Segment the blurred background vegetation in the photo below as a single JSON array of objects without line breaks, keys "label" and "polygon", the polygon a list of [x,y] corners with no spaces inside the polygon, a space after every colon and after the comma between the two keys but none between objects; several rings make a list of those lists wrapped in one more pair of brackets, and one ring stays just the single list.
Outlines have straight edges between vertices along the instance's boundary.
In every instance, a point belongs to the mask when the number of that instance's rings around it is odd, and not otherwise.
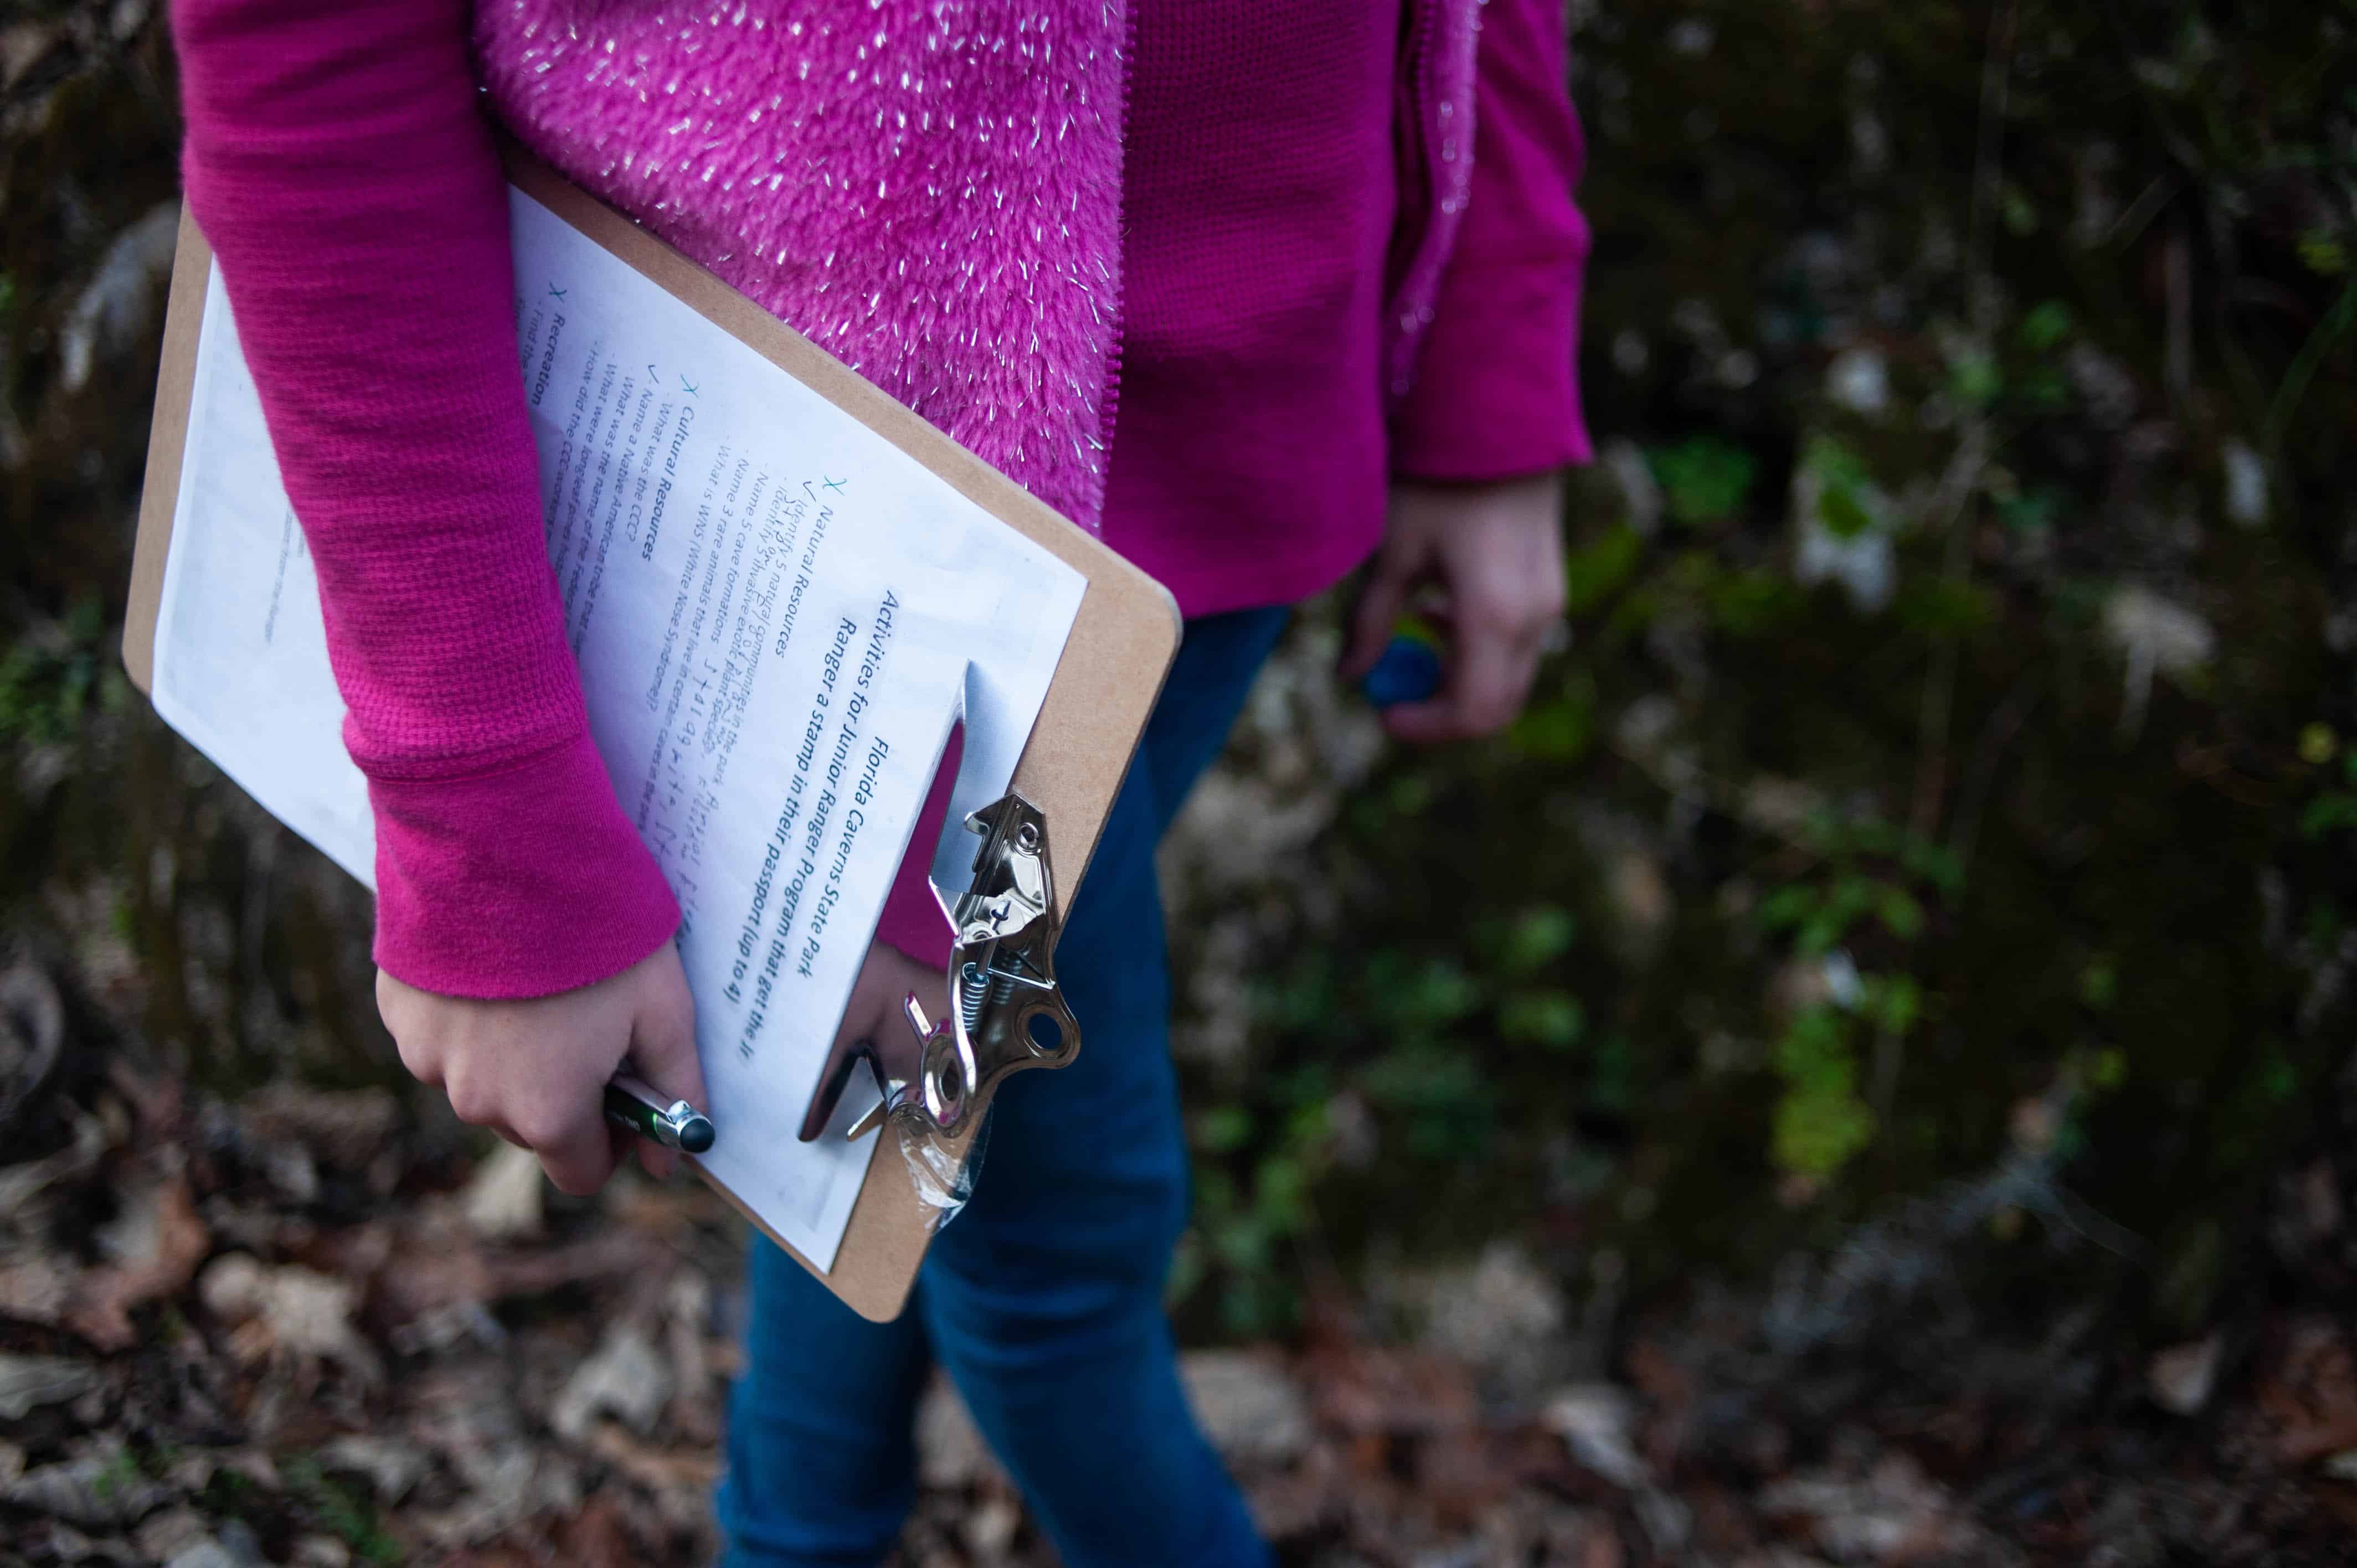
[{"label": "blurred background vegetation", "polygon": [[[1867,1295],[1899,1304],[1927,1369],[1961,1336],[2039,1337],[2100,1320],[2145,1343],[2186,1335],[2266,1281],[2267,1187],[2339,1125],[2357,953],[2357,7],[2116,0],[1785,0],[1609,6],[1580,0],[1575,86],[1592,139],[1585,202],[1597,229],[1582,372],[1604,459],[1578,478],[1568,517],[1572,634],[1508,737],[1449,753],[1392,751],[1330,678],[1337,607],[1307,613],[1168,850],[1200,1201],[1173,1295],[1193,1338],[1289,1336],[1338,1292],[1414,1316],[1415,1271],[1511,1239],[1569,1299],[1593,1357],[1635,1316],[1766,1290],[1793,1346],[1857,1325]],[[364,898],[163,730],[122,678],[116,652],[176,195],[169,45],[145,4],[33,5],[0,27],[0,940],[60,976],[78,1031],[176,1063],[210,1089],[395,1081],[398,1067],[371,1020]]]},{"label": "blurred background vegetation", "polygon": [[2357,148],[2349,7],[1997,4],[1579,6],[1575,89],[1592,138],[1585,201],[1597,231],[1582,377],[1605,458],[1578,485],[1568,520],[1574,634],[1510,737],[1464,753],[1375,754],[1317,686],[1329,623],[1313,617],[1189,828],[1285,840],[1275,874],[1222,882],[1218,847],[1176,846],[1178,886],[1211,935],[1189,955],[1202,1007],[1189,1050],[1202,1205],[1187,1298],[1203,1331],[1270,1327],[1329,1260],[1432,1254],[1518,1226],[1598,1305],[1652,1298],[1703,1275],[1749,1276],[1893,1212],[1931,1231],[1983,1307],[2028,1328],[2098,1300],[2153,1333],[2190,1332],[2251,1269],[2263,1187],[2306,1139],[2349,1050],[2357,882],[2357,531],[2352,528]]}]

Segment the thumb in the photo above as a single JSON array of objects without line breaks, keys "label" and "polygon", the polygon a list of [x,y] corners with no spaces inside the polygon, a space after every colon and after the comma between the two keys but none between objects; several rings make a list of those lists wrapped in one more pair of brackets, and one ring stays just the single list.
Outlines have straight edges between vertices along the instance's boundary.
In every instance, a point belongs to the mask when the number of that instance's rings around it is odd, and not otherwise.
[{"label": "thumb", "polygon": [[1379,555],[1354,607],[1349,640],[1338,671],[1344,681],[1356,682],[1372,669],[1386,647],[1416,578],[1417,563],[1405,553],[1387,548]]}]

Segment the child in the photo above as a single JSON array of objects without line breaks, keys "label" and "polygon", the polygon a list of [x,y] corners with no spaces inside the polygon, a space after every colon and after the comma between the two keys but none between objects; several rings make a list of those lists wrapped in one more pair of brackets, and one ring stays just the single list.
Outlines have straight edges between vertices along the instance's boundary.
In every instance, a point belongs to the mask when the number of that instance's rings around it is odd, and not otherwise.
[{"label": "child", "polygon": [[[1187,1199],[1153,846],[1226,731],[1293,603],[1374,556],[1342,674],[1364,671],[1411,591],[1436,589],[1452,636],[1447,688],[1385,718],[1394,736],[1426,742],[1494,731],[1518,709],[1562,595],[1556,471],[1588,456],[1571,374],[1585,230],[1569,199],[1582,148],[1566,97],[1561,0],[176,0],[186,85],[188,194],[219,255],[291,496],[314,552],[352,756],[369,779],[378,827],[380,1008],[407,1065],[466,1118],[533,1150],[565,1191],[595,1191],[622,1147],[599,1121],[597,1089],[626,1053],[659,1089],[699,1099],[691,1006],[671,942],[677,908],[617,803],[589,738],[547,559],[517,356],[505,210],[490,122],[658,232],[1157,575],[1189,615],[1183,649],[1071,916],[1058,966],[1090,1045],[1071,1069],[1010,1081],[972,1205],[938,1240],[904,1317],[865,1324],[762,1241],[720,1505],[732,1563],[872,1563],[888,1552],[914,1490],[909,1417],[930,1364],[945,1367],[1070,1565],[1265,1562],[1243,1503],[1185,1409],[1159,1292]],[[921,897],[921,854],[904,871],[842,1027],[878,1038],[900,993],[937,986],[948,935]]]}]

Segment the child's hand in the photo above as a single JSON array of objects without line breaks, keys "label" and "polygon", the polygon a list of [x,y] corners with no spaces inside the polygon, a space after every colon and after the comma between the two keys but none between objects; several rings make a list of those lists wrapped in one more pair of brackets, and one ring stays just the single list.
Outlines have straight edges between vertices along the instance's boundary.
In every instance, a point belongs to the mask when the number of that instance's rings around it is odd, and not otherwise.
[{"label": "child's hand", "polygon": [[663,1094],[705,1106],[705,1089],[695,1048],[693,1005],[676,950],[669,941],[630,970],[593,985],[547,997],[518,1001],[468,1000],[422,992],[380,971],[377,988],[380,1015],[396,1041],[404,1065],[422,1082],[445,1089],[458,1117],[538,1154],[549,1179],[568,1195],[587,1196],[601,1187],[635,1141],[650,1176],[667,1177],[676,1166],[675,1152],[638,1139],[604,1120],[603,1088],[627,1054],[638,1077]]},{"label": "child's hand", "polygon": [[[920,1066],[920,1053],[915,1035],[903,1015],[904,998],[912,993],[920,997],[929,1016],[938,1018],[944,1003],[942,973],[920,963],[882,941],[872,943],[855,985],[826,1065],[818,1080],[822,1086],[832,1081],[853,1047],[864,1040],[873,1044],[891,1076],[911,1080]],[[815,1096],[800,1132],[803,1142],[816,1138],[824,1129],[812,1121],[820,1108]]]},{"label": "child's hand", "polygon": [[1400,615],[1419,589],[1434,589],[1435,603],[1412,607],[1443,626],[1449,635],[1444,689],[1431,700],[1384,708],[1381,721],[1395,739],[1424,743],[1471,738],[1496,732],[1516,717],[1529,692],[1547,634],[1566,608],[1559,474],[1488,485],[1446,486],[1395,481],[1392,489],[1386,537],[1356,608],[1340,674],[1349,682],[1360,679],[1380,658]]}]

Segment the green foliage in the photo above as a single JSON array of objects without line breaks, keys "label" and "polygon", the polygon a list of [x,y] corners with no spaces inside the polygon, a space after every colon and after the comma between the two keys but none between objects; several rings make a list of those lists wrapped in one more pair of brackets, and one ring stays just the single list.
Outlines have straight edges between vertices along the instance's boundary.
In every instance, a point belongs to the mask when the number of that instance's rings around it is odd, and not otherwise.
[{"label": "green foliage", "polygon": [[[1298,1066],[1257,1071],[1246,1092],[1218,1098],[1191,1118],[1189,1133],[1197,1171],[1194,1226],[1173,1275],[1173,1300],[1205,1303],[1222,1334],[1247,1336],[1286,1331],[1299,1311],[1294,1250],[1320,1223],[1316,1194],[1345,1177],[1338,1163],[1344,1137],[1373,1138],[1371,1153],[1383,1169],[1477,1171],[1496,1144],[1517,1076],[1534,1071],[1590,1087],[1574,1096],[1625,1106],[1630,1067],[1625,1041],[1595,1042],[1572,968],[1580,958],[1580,920],[1566,904],[1543,897],[1506,910],[1473,914],[1458,930],[1425,934],[1421,940],[1303,948],[1267,978],[1255,996],[1261,1024],[1304,1043]],[[1355,1133],[1335,1120],[1334,1106],[1350,1101],[1353,1124],[1373,1122]]]},{"label": "green foliage", "polygon": [[2060,492],[2050,488],[2010,495],[1998,500],[1996,509],[1999,521],[2009,532],[2019,537],[2038,540],[2050,534],[2061,516],[2064,503]]},{"label": "green foliage", "polygon": [[1590,613],[1628,581],[1639,564],[1644,542],[1635,529],[1624,522],[1614,526],[1594,540],[1568,553],[1566,568],[1566,612],[1574,618]]},{"label": "green foliage", "polygon": [[1849,1017],[1832,1005],[1806,1007],[1794,1017],[1776,1047],[1775,1064],[1784,1087],[1774,1113],[1772,1155],[1779,1167],[1801,1176],[1821,1178],[1831,1176],[1872,1139],[1874,1117],[1857,1093],[1857,1066]]},{"label": "green foliage", "polygon": [[1633,1109],[1638,1072],[1634,1046],[1628,1035],[1615,1032],[1598,1040],[1591,1063],[1586,1101],[1598,1112],[1616,1115],[1626,1115]]},{"label": "green foliage", "polygon": [[[2349,248],[2341,236],[2329,229],[2315,229],[2303,233],[2298,242],[2298,254],[2303,263],[2319,274],[2336,277],[2349,268]],[[5,303],[5,295],[0,294],[0,303]]]},{"label": "green foliage", "polygon": [[76,736],[94,698],[117,706],[124,700],[101,651],[106,630],[97,601],[90,598],[78,604],[54,635],[22,638],[0,656],[0,741],[16,740],[56,745]]},{"label": "green foliage", "polygon": [[381,1524],[374,1501],[362,1487],[344,1478],[328,1474],[314,1459],[297,1458],[280,1467],[288,1492],[314,1526],[341,1540],[365,1563],[392,1565],[404,1562],[406,1556],[399,1541],[387,1533]]},{"label": "green foliage", "polygon": [[1835,539],[1853,539],[1867,533],[1877,522],[1871,500],[1872,481],[1863,458],[1846,444],[1822,432],[1810,437],[1803,459],[1803,472],[1815,482],[1818,521]]},{"label": "green foliage", "polygon": [[1784,574],[1764,569],[1714,570],[1706,578],[1704,594],[1712,625],[1734,638],[1755,638],[1788,628],[1801,618],[1806,607],[1806,596]]},{"label": "green foliage", "polygon": [[1991,590],[1975,584],[1923,577],[1906,584],[1893,600],[1892,612],[1900,624],[1929,638],[1966,636],[1996,624],[1998,613]]},{"label": "green foliage", "polygon": [[1310,1193],[1330,1163],[1327,1105],[1332,1088],[1323,1069],[1311,1069],[1277,1083],[1273,1110],[1265,1116],[1232,1104],[1197,1114],[1190,1128],[1198,1169],[1195,1227],[1175,1266],[1169,1293],[1180,1299],[1214,1274],[1222,1283],[1220,1307],[1223,1330],[1238,1337],[1262,1337],[1288,1328],[1298,1305],[1286,1262],[1287,1251],[1312,1225]]},{"label": "green foliage", "polygon": [[1573,671],[1558,690],[1536,690],[1508,732],[1508,744],[1521,757],[1566,765],[1575,761],[1587,749],[1594,735],[1596,693],[1593,682],[1583,671]]},{"label": "green foliage", "polygon": [[1562,957],[1570,948],[1577,934],[1577,922],[1570,911],[1555,904],[1539,904],[1527,908],[1514,918],[1499,941],[1500,955],[1508,972],[1525,974],[1537,972]]},{"label": "green foliage", "polygon": [[1404,1129],[1406,1152],[1422,1160],[1442,1160],[1467,1157],[1480,1152],[1493,1126],[1496,1086],[1485,1074],[1480,1059],[1460,1043],[1404,1043],[1377,1057],[1358,1077],[1361,1089],[1378,1110],[1392,1112]]},{"label": "green foliage", "polygon": [[1706,549],[1684,549],[1665,563],[1644,592],[1622,600],[1620,614],[1631,621],[1653,619],[1671,605],[1695,610],[1713,628],[1735,639],[1752,638],[1791,627],[1806,613],[1807,595],[1784,574],[1765,568],[1729,565]]},{"label": "green foliage", "polygon": [[1732,516],[1744,506],[1755,477],[1757,462],[1747,449],[1713,435],[1696,435],[1672,446],[1654,448],[1646,454],[1656,478],[1663,488],[1670,515],[1678,521],[1692,526],[1713,523]]},{"label": "green foliage", "polygon": [[2357,830],[2357,748],[2352,748],[2343,759],[2340,779],[2310,799],[2299,818],[2299,832],[2305,838],[2317,839],[2338,832]]},{"label": "green foliage", "polygon": [[1956,401],[1970,407],[1985,407],[1996,402],[2004,389],[2004,377],[1996,360],[1984,349],[1970,348],[1959,351],[1951,359],[1948,389]]},{"label": "green foliage", "polygon": [[1558,1050],[1567,1050],[1578,1042],[1586,1028],[1586,1015],[1577,998],[1556,989],[1518,993],[1505,998],[1499,1008],[1499,1028],[1507,1040],[1536,1043]]},{"label": "green foliage", "polygon": [[2025,315],[2017,329],[2017,338],[2023,348],[2036,354],[2050,353],[2063,344],[2073,329],[2073,318],[2069,306],[2060,300],[2050,299],[2034,307]]},{"label": "green foliage", "polygon": [[[1963,867],[1952,851],[1872,819],[1847,823],[1819,822],[1811,832],[1819,858],[1810,875],[1780,886],[1760,901],[1756,917],[1763,931],[1789,936],[1796,959],[1818,966],[1828,998],[1798,1007],[1777,1042],[1773,1064],[1781,1084],[1773,1121],[1771,1157],[1781,1169],[1814,1179],[1832,1177],[1874,1138],[1875,1119],[1859,1096],[1860,1036],[1868,1030],[1889,1043],[1905,1039],[1925,1006],[1922,983],[1905,967],[1930,921],[1929,906],[1952,897],[1963,888]],[[1879,959],[1887,967],[1861,967],[1851,950]]]},{"label": "green foliage", "polygon": [[116,1449],[99,1470],[92,1475],[91,1484],[93,1494],[102,1501],[110,1499],[143,1478],[145,1473],[138,1458],[128,1446]]}]

